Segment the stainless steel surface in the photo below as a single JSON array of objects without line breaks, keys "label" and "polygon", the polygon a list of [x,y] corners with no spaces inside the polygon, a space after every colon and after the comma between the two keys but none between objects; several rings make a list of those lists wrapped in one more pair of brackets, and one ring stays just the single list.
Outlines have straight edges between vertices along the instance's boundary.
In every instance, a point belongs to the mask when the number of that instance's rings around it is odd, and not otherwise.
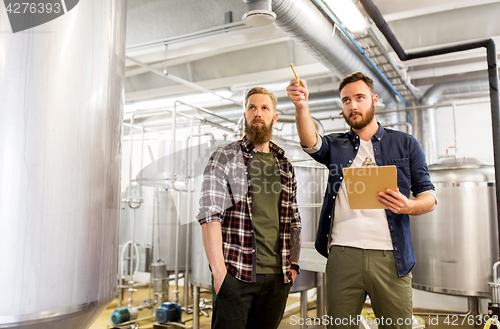
[{"label": "stainless steel surface", "polygon": [[19,33],[12,34],[6,12],[0,9],[0,89],[2,93],[0,100],[0,174],[0,258],[1,262],[0,281],[4,283],[0,300],[0,328],[87,328],[114,297],[116,292],[117,248],[117,234],[119,198],[120,135],[123,109],[125,1],[111,0],[84,0],[66,14],[47,23]]},{"label": "stainless steel surface", "polygon": [[[304,290],[300,292],[300,318],[303,319],[307,319],[308,317],[308,300],[307,291]],[[307,321],[304,321],[301,325],[301,329],[307,328]]]},{"label": "stainless steel surface", "polygon": [[36,314],[30,314],[17,319],[15,325],[10,321],[5,321],[1,320],[0,328],[45,329],[56,329],[79,328],[88,328],[96,319],[113,299],[111,298],[80,305],[60,309],[56,309],[49,311]]},{"label": "stainless steel surface", "polygon": [[200,310],[199,306],[200,302],[200,289],[198,286],[194,286],[193,289],[193,329],[199,329],[199,322]]},{"label": "stainless steel surface", "polygon": [[307,243],[302,243],[300,256],[299,261],[299,265],[302,269],[316,272],[325,273],[326,267],[327,258],[318,253],[314,246],[314,242],[309,242]]},{"label": "stainless steel surface", "polygon": [[453,295],[488,297],[491,291],[487,283],[492,281],[492,266],[498,259],[498,247],[496,201],[494,181],[494,168],[490,165],[484,165],[474,160],[468,159],[462,159],[458,161],[448,160],[429,167],[431,179],[435,186],[438,204],[433,212],[420,216],[411,216],[411,223],[412,238],[418,263],[413,270],[413,287],[419,289]]},{"label": "stainless steel surface", "polygon": [[158,279],[167,278],[168,276],[166,268],[166,263],[164,262],[158,262],[156,263],[152,263],[151,266],[151,274],[153,279]]},{"label": "stainless steel surface", "polygon": [[[161,260],[166,262],[168,271],[175,271],[175,261],[176,225],[178,217],[178,209],[181,215],[185,212],[175,206],[174,198],[179,192],[182,196],[186,196],[186,192],[165,191],[165,189],[160,189],[158,193],[159,199],[158,211],[159,215],[154,226],[153,218],[156,206],[155,195],[156,188],[150,187],[142,187],[142,194],[143,202],[140,207],[136,209],[135,239],[136,243],[141,246],[153,244],[153,227],[155,231],[154,243],[156,244],[154,248],[155,254],[152,260],[154,262]],[[133,234],[131,222],[133,221],[133,209],[129,207],[127,202],[122,203],[120,230],[120,246],[131,240]],[[185,262],[185,245],[181,243],[179,247],[181,251],[179,258],[179,268],[184,269],[186,265]],[[131,195],[132,199],[136,199],[139,195],[139,186],[133,186],[131,190]],[[186,234],[186,225],[180,225],[180,241],[184,241]],[[144,264],[145,258],[141,258],[140,269],[148,268],[148,264]],[[124,198],[128,192],[123,192]]]},{"label": "stainless steel surface", "polygon": [[[151,274],[153,286],[153,294],[156,295],[162,294],[165,295],[165,300],[169,299],[168,298],[169,286],[169,279],[165,262],[159,261],[151,264]],[[159,298],[155,296],[155,301]]]},{"label": "stainless steel surface", "polygon": [[498,278],[498,267],[500,264],[500,262],[496,262],[493,266],[493,273],[492,282],[490,283],[489,284],[492,289],[492,293],[491,298],[492,303],[499,303],[499,288],[500,286]]}]

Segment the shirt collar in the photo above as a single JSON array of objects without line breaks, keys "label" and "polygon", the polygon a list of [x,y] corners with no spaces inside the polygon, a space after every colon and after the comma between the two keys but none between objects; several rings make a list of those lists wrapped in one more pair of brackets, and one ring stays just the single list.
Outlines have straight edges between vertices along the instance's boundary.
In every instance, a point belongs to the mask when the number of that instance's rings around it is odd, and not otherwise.
[{"label": "shirt collar", "polygon": [[[385,129],[383,127],[380,123],[381,122],[377,122],[379,127],[377,131],[372,137],[371,139],[373,140],[374,138],[379,141],[380,141],[385,133]],[[357,134],[351,129],[347,133],[351,140],[354,141],[355,141]]]},{"label": "shirt collar", "polygon": [[[269,146],[271,151],[276,157],[283,158],[285,153],[284,150],[277,145],[271,141],[270,142]],[[254,149],[256,153],[255,146],[247,139],[246,134],[241,141],[241,143],[242,147],[245,152],[250,153],[254,151]]]}]

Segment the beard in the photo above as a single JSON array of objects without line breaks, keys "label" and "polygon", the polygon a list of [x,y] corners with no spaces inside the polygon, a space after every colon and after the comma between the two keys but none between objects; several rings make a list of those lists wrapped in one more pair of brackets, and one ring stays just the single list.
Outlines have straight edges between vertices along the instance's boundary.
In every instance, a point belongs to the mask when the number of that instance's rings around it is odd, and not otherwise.
[{"label": "beard", "polygon": [[[364,115],[359,112],[352,112],[347,115],[343,112],[341,113],[348,124],[348,125],[355,129],[361,129],[367,126],[373,119],[375,115],[375,111],[373,99],[372,101],[371,108]],[[362,120],[356,122],[350,119],[351,115],[355,113],[362,116],[361,117]]]},{"label": "beard", "polygon": [[[244,129],[247,139],[255,145],[259,145],[270,141],[273,135],[272,132],[273,123],[272,122],[267,126],[264,121],[255,119],[249,124],[245,119],[245,125]],[[261,126],[253,125],[254,122],[261,122],[264,124]]]}]

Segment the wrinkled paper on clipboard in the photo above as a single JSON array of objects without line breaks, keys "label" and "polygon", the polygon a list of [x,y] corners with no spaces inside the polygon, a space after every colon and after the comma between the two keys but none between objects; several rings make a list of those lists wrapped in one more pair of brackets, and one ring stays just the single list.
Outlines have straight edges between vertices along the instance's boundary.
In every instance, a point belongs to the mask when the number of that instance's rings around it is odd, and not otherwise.
[{"label": "wrinkled paper on clipboard", "polygon": [[369,167],[349,168],[343,168],[343,175],[350,208],[353,209],[386,209],[388,208],[376,199],[379,191],[384,191],[389,188],[397,192],[397,170],[396,166],[367,166]]}]

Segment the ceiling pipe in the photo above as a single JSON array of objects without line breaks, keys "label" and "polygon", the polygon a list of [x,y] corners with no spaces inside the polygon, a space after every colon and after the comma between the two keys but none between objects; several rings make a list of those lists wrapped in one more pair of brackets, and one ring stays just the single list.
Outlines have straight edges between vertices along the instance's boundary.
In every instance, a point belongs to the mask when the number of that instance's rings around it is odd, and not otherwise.
[{"label": "ceiling pipe", "polygon": [[[448,47],[433,49],[425,51],[411,53],[407,54],[403,49],[394,35],[377,7],[373,4],[372,0],[360,0],[365,10],[376,24],[384,35],[391,46],[402,61],[439,55],[485,47],[487,52],[488,74],[488,79],[490,95],[494,157],[495,181],[497,203],[497,207],[500,203],[500,103],[498,85],[498,74],[496,48],[495,43],[493,39],[489,39]],[[498,227],[500,228],[500,212],[497,208],[497,215]]]},{"label": "ceiling pipe", "polygon": [[275,25],[287,35],[295,42],[301,46],[320,62],[333,72],[340,79],[347,75],[356,71],[360,71],[372,77],[375,83],[375,91],[381,98],[387,108],[397,108],[398,106],[394,91],[373,70],[373,68],[366,64],[360,54],[342,32],[337,29],[335,24],[325,17],[311,1],[307,0],[272,0],[272,10],[276,13],[277,17]]},{"label": "ceiling pipe", "polygon": [[[427,90],[421,100],[421,105],[432,105],[437,103],[444,97],[448,95],[473,93],[481,91],[489,91],[488,79],[484,78],[485,79],[476,79],[438,83]],[[436,109],[433,107],[421,111],[421,133],[424,137],[421,142],[423,150],[426,155],[428,163],[436,163],[438,160],[437,129]]]},{"label": "ceiling pipe", "polygon": [[134,58],[126,55],[126,59],[131,61],[144,68],[158,75],[189,87],[195,90],[199,91],[203,93],[209,93],[235,104],[239,104],[239,103],[230,98],[223,97],[210,90],[199,85],[186,80],[168,73],[169,72],[164,72],[157,69]]}]

